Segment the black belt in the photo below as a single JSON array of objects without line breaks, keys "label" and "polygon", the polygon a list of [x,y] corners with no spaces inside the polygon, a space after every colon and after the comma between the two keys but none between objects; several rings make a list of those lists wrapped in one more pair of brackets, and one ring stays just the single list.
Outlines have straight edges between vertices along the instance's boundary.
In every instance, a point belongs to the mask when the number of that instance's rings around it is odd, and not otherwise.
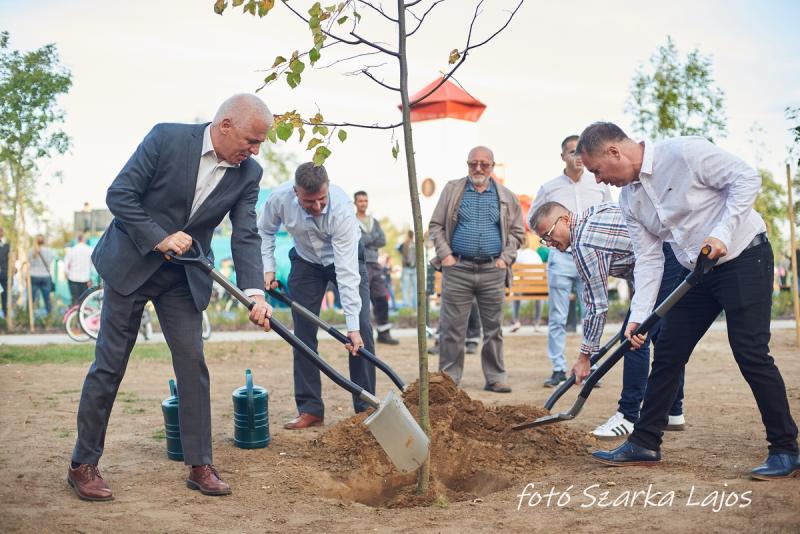
[{"label": "black belt", "polygon": [[460,260],[464,260],[469,261],[476,264],[485,264],[490,263],[495,261],[500,256],[493,256],[495,257],[487,256],[473,256],[457,255],[457,253],[454,257]]},{"label": "black belt", "polygon": [[761,233],[756,235],[742,251],[746,250],[768,242],[768,238],[766,232]]}]

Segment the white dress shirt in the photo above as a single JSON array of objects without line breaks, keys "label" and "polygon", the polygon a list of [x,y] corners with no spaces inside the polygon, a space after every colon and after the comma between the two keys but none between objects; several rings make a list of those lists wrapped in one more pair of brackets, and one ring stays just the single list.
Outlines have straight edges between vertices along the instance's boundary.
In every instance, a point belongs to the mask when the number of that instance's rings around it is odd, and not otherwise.
[{"label": "white dress shirt", "polygon": [[84,283],[90,281],[92,263],[91,259],[92,249],[85,242],[77,242],[74,246],[68,249],[65,255],[65,268],[67,279],[73,282],[79,282]]},{"label": "white dress shirt", "polygon": [[[211,125],[209,124],[204,130],[202,147],[194,196],[189,218],[190,219],[211,193],[219,184],[228,168],[235,168],[239,166],[219,159],[214,149],[210,133]],[[243,290],[247,296],[264,295],[264,291],[256,288],[248,288]]]},{"label": "white dress shirt", "polygon": [[300,257],[308,262],[324,266],[334,264],[337,282],[348,331],[359,331],[359,316],[362,305],[359,290],[361,279],[358,261],[358,245],[361,235],[360,228],[352,207],[350,196],[338,186],[329,183],[328,203],[319,217],[312,216],[301,207],[293,188],[293,182],[287,182],[275,188],[264,206],[258,222],[258,230],[262,240],[262,257],[265,272],[275,272],[275,236],[282,223],[294,240],[295,250]]},{"label": "white dress shirt", "polygon": [[756,235],[766,231],[765,222],[752,207],[761,185],[760,174],[738,158],[726,152],[702,137],[680,137],[657,142],[645,141],[642,166],[638,179],[622,188],[619,201],[632,241],[636,258],[634,273],[635,291],[632,301],[630,321],[640,323],[652,312],[663,272],[662,242],[669,242],[679,262],[688,269],[693,269],[705,237],[715,237],[726,245],[728,254],[719,260],[718,265],[735,259]]},{"label": "white dress shirt", "polygon": [[190,213],[190,218],[194,215],[197,210],[217,186],[224,176],[228,168],[234,168],[239,166],[223,160],[219,160],[213,146],[210,133],[211,125],[209,124],[204,131],[202,148],[194,197]]},{"label": "white dress shirt", "polygon": [[527,221],[538,207],[547,202],[553,201],[562,204],[573,213],[578,214],[595,205],[606,202],[613,202],[609,186],[605,184],[597,184],[593,174],[585,170],[579,180],[575,182],[565,174],[559,176],[547,182],[541,186],[534,199],[528,215]]}]

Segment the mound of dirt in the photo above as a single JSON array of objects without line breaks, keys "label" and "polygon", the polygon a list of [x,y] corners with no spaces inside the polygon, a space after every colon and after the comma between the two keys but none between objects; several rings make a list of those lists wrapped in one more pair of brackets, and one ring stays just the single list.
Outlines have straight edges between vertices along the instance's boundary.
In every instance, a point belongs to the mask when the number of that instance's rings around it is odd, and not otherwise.
[{"label": "mound of dirt", "polygon": [[[549,461],[555,461],[568,455],[584,454],[594,440],[590,436],[570,430],[566,425],[550,425],[522,431],[511,431],[512,426],[548,414],[545,410],[525,405],[507,406],[485,406],[481,401],[473,400],[446,375],[437,373],[430,376],[429,410],[432,429],[431,460],[431,491],[425,496],[415,494],[415,473],[400,475],[363,422],[370,413],[362,413],[339,423],[310,444],[323,472],[319,476],[320,485],[327,495],[341,499],[358,501],[368,505],[393,508],[426,505],[445,498],[449,502],[471,500],[508,487]],[[405,393],[404,401],[414,416],[418,416],[418,384],[414,383]]]}]

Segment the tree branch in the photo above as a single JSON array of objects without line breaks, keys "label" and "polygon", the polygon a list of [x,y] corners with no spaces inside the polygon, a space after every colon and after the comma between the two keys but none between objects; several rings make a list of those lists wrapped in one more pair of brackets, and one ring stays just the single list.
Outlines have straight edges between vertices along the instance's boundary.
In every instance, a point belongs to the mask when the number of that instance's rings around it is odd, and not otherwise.
[{"label": "tree branch", "polygon": [[[353,45],[357,45],[361,43],[358,41],[351,41],[333,34],[326,30],[320,25],[320,31],[324,34],[331,38],[343,43]],[[289,4],[289,0],[282,0],[283,5],[289,9],[293,13],[307,24],[308,24],[310,20],[296,10]]]},{"label": "tree branch", "polygon": [[379,7],[377,7],[368,2],[364,0],[358,0],[359,3],[363,4],[379,13],[385,18],[392,22],[397,23],[398,19],[392,17],[387,14]]},{"label": "tree branch", "polygon": [[504,29],[505,29],[523,4],[525,0],[520,0],[516,7],[510,14],[508,19],[503,26],[482,42],[475,45],[471,44],[471,39],[474,25],[478,16],[480,7],[484,0],[480,0],[477,5],[471,22],[469,28],[466,46],[462,53],[460,58],[450,71],[441,78],[443,79],[424,95],[408,104],[412,106],[422,101],[432,94],[451,77],[466,60],[469,51],[484,45],[490,41]]},{"label": "tree branch", "polygon": [[413,12],[409,11],[418,21],[417,25],[411,32],[407,34],[407,37],[411,37],[421,26],[423,22],[427,15],[431,12],[434,7],[440,3],[444,2],[444,0],[437,0],[425,11],[421,17],[417,17]]},{"label": "tree branch", "polygon": [[357,34],[353,30],[349,33],[358,40],[354,44],[364,44],[375,49],[394,57],[399,58],[399,53],[395,52],[363,38]]},{"label": "tree branch", "polygon": [[[366,76],[372,80],[376,83],[385,88],[390,90],[399,92],[401,88],[391,86],[381,81],[376,78],[370,73],[368,69],[372,67],[368,67],[370,66],[364,68],[357,71],[353,71],[350,75],[361,74]],[[376,66],[381,66],[380,64]]]},{"label": "tree branch", "polygon": [[340,63],[361,57],[372,55],[380,54],[380,51],[375,51],[373,52],[368,52],[361,54],[359,54],[345,58],[342,58],[334,61],[327,65],[319,67],[314,67],[317,69],[324,69],[329,68],[339,63]]}]

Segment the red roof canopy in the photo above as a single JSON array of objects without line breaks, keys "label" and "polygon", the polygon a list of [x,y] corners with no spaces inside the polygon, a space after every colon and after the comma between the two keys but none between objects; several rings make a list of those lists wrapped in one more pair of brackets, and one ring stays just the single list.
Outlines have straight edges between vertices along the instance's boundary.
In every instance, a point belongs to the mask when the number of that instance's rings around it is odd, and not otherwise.
[{"label": "red roof canopy", "polygon": [[[424,100],[411,106],[411,121],[415,122],[445,118],[454,118],[474,122],[478,121],[486,106],[459,87],[447,80]],[[411,97],[409,101],[413,102],[426,94],[442,80],[436,79]]]}]

